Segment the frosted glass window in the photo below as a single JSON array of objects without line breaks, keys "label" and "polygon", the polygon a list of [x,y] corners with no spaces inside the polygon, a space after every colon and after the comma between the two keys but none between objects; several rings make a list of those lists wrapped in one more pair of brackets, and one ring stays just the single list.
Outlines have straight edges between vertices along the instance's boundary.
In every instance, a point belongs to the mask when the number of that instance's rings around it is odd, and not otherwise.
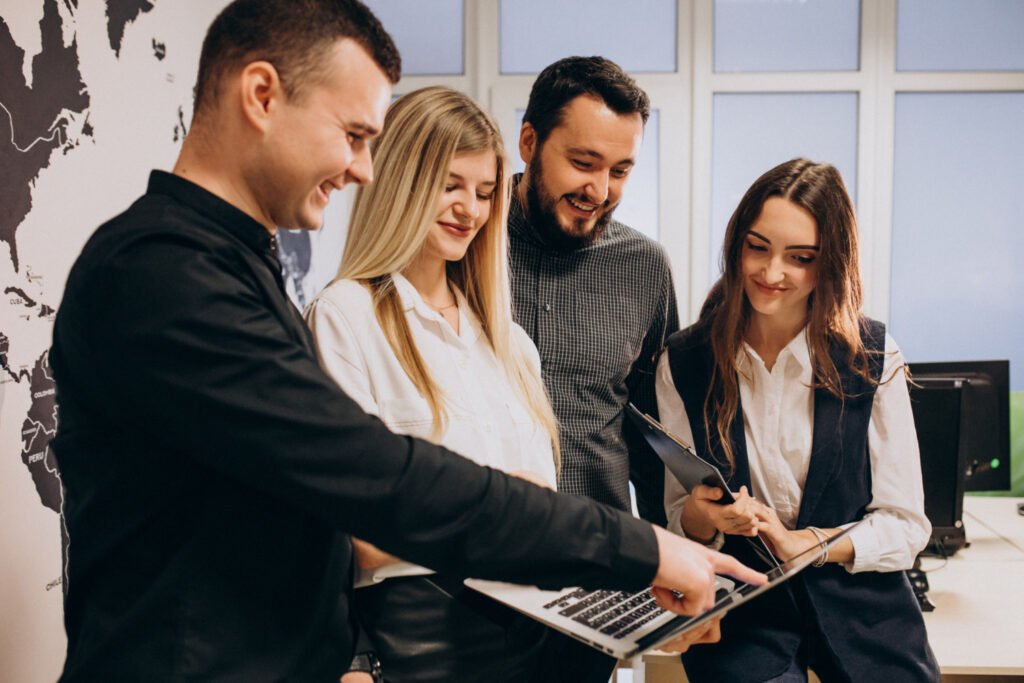
[{"label": "frosted glass window", "polygon": [[1024,70],[1024,0],[899,0],[897,19],[897,71],[933,71]]},{"label": "frosted glass window", "polygon": [[[659,238],[659,149],[660,117],[659,110],[652,108],[645,130],[640,153],[628,180],[619,206],[614,213],[614,218],[655,240]],[[521,173],[526,166],[516,153],[513,164],[514,173]],[[524,109],[517,109],[516,114],[517,131],[521,128]],[[518,141],[514,139],[509,147],[518,150]]]},{"label": "frosted glass window", "polygon": [[780,163],[796,157],[805,157],[814,161],[831,163],[840,171],[852,199],[856,201],[857,151],[857,116],[858,102],[856,93],[755,93],[751,94],[715,94],[714,114],[710,256],[712,280],[720,275],[719,258],[728,221],[746,190],[762,174]]},{"label": "frosted glass window", "polygon": [[743,0],[714,0],[714,67],[716,72],[739,72],[846,71],[859,69],[859,44],[860,0],[813,0],[787,1]]},{"label": "frosted glass window", "polygon": [[677,13],[675,0],[581,0],[553,2],[549,0],[502,0],[500,4],[500,69],[503,74],[535,74],[562,57],[600,55],[614,61],[628,72],[674,72],[676,67]]},{"label": "frosted glass window", "polygon": [[1024,391],[1024,268],[1020,267],[1024,236],[1019,224],[1024,213],[1024,129],[1024,93],[899,93],[896,98],[891,298],[890,318],[893,334],[909,361],[1011,359],[1011,391]]},{"label": "frosted glass window", "polygon": [[365,0],[367,5],[380,20],[395,42],[401,54],[403,75],[460,75],[464,73],[464,0],[431,0],[427,3],[420,0]]}]

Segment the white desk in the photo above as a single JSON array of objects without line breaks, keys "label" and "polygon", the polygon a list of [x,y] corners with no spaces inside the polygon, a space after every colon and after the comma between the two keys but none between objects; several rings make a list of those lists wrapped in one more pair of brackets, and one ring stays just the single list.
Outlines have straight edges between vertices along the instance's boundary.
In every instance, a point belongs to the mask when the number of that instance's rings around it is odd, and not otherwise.
[{"label": "white desk", "polygon": [[[944,681],[960,683],[1005,681],[1024,676],[1024,517],[1016,514],[1016,505],[1024,499],[966,497],[964,507],[964,524],[969,545],[945,561],[939,558],[925,558],[922,562],[930,584],[929,598],[936,606],[936,611],[924,614],[930,642],[938,660]],[[618,680],[636,683],[685,683],[686,677],[677,655],[651,653],[633,659],[631,668],[621,672]]]},{"label": "white desk", "polygon": [[1024,517],[1016,514],[1016,506],[1021,499],[967,497],[965,501],[964,524],[969,545],[945,561],[939,558],[927,558],[921,562],[930,583],[929,599],[936,605],[936,611],[924,614],[930,641],[943,673],[962,681],[961,676],[1005,676],[1024,677]]}]

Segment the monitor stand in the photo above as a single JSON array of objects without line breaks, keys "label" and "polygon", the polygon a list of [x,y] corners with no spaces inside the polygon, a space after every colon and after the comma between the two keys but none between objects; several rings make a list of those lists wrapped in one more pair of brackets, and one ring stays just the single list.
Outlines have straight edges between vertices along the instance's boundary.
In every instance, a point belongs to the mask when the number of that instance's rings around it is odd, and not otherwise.
[{"label": "monitor stand", "polygon": [[930,612],[935,610],[935,606],[929,599],[927,595],[929,588],[929,584],[926,573],[921,568],[920,554],[915,560],[913,568],[905,571],[919,605],[922,612]]},{"label": "monitor stand", "polygon": [[958,522],[954,527],[934,527],[928,544],[921,554],[928,557],[940,557],[945,558],[954,554],[959,550],[969,545],[962,522]]}]

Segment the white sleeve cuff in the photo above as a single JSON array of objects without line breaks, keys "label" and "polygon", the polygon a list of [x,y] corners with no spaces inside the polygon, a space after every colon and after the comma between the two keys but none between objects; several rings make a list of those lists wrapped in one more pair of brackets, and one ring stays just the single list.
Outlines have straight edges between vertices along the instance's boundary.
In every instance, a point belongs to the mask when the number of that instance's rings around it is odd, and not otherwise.
[{"label": "white sleeve cuff", "polygon": [[[853,545],[854,557],[852,562],[842,563],[848,572],[855,573],[875,570],[878,566],[880,558],[880,551],[877,536],[870,527],[870,521],[866,521],[863,526],[850,532],[849,536]],[[846,524],[840,528],[847,528],[853,524]]]}]

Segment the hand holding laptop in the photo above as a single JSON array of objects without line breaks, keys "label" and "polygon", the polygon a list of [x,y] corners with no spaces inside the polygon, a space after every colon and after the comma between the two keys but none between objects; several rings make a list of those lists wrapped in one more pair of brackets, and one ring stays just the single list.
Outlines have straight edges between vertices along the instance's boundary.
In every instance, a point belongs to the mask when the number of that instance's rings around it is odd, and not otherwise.
[{"label": "hand holding laptop", "polygon": [[[832,548],[849,540],[845,537],[853,527],[834,533],[826,542],[813,546],[802,554],[772,568],[765,578],[716,552],[655,527],[661,560],[654,587],[638,591],[622,591],[573,587],[555,590],[468,578],[466,585],[522,612],[555,629],[620,659],[627,659],[651,649],[681,651],[696,643],[718,641],[718,622],[728,611],[787,581],[819,560]],[[718,575],[716,600],[710,610],[702,612],[706,582],[713,571],[729,573],[751,583],[738,583]],[[701,594],[689,601],[682,600],[671,591]],[[694,613],[694,606],[699,615],[679,617],[678,612]],[[663,603],[654,596],[655,591],[668,599]],[[670,610],[659,608],[659,603]]]},{"label": "hand holding laptop", "polygon": [[695,628],[686,630],[676,638],[657,647],[658,651],[677,654],[685,652],[693,645],[709,643],[715,643],[721,640],[721,626],[722,615],[708,620]]},{"label": "hand holding laptop", "polygon": [[652,592],[658,605],[664,609],[685,616],[697,615],[711,608],[715,602],[715,574],[727,575],[754,586],[759,586],[766,582],[766,576],[745,566],[733,557],[711,550],[694,542],[676,535],[658,526],[654,526],[659,552],[659,567],[652,584]]}]

